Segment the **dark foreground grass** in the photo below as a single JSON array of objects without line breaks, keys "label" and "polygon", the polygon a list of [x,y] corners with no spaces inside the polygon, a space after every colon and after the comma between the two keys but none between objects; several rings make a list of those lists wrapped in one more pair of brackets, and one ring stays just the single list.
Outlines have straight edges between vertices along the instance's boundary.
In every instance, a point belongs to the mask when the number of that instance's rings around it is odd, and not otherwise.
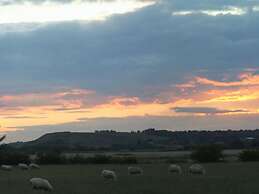
[{"label": "dark foreground grass", "polygon": [[[0,194],[42,194],[42,191],[33,191],[30,186],[28,180],[32,177],[41,177],[49,179],[54,187],[53,194],[259,194],[259,163],[221,163],[219,164],[209,164],[205,165],[207,172],[207,174],[203,176],[199,175],[190,175],[186,173],[179,175],[172,175],[168,174],[167,169],[168,165],[157,164],[149,165],[141,165],[144,170],[144,176],[129,176],[127,173],[127,165],[101,165],[49,166],[44,166],[39,170],[22,171],[18,169],[16,169],[11,172],[0,171]],[[100,175],[101,169],[111,169],[116,171],[119,179],[115,182],[105,181]],[[183,169],[187,169],[185,165]]]}]

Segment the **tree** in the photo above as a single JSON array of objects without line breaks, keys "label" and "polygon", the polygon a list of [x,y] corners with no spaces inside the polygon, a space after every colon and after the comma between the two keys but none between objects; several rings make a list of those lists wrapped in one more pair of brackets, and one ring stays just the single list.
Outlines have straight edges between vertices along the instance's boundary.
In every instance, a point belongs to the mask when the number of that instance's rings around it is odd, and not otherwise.
[{"label": "tree", "polygon": [[259,150],[255,149],[253,150],[246,150],[242,151],[239,155],[239,160],[246,162],[247,161],[259,161]]},{"label": "tree", "polygon": [[206,146],[201,146],[197,147],[197,149],[192,152],[191,157],[194,160],[200,162],[219,162],[223,157],[222,151],[222,147],[218,145],[204,145]]}]

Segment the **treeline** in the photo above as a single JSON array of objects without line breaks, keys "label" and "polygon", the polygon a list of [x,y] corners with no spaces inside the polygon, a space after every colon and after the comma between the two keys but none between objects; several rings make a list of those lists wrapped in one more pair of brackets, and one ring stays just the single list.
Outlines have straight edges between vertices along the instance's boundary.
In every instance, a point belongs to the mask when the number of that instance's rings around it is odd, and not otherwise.
[{"label": "treeline", "polygon": [[60,132],[46,134],[36,140],[29,142],[18,142],[10,144],[8,146],[24,151],[33,153],[37,151],[46,152],[56,149],[61,151],[78,152],[83,152],[94,151],[98,152],[105,151],[162,151],[185,150],[191,150],[198,145],[220,144],[226,149],[250,149],[259,148],[259,130],[243,130],[235,131],[231,130],[223,131],[220,130],[216,131],[205,131],[207,130],[195,131],[190,130],[184,131],[176,131],[164,130],[146,129],[148,130],[133,132],[118,132],[111,130],[100,131],[93,133]]},{"label": "treeline", "polygon": [[[98,154],[91,156],[86,156],[82,154],[65,154],[62,152],[57,151],[41,152],[37,152],[32,155],[26,152],[22,152],[14,149],[13,148],[11,152],[10,149],[5,149],[5,146],[0,146],[0,164],[16,165],[19,163],[27,163],[34,162],[45,165],[52,164],[131,164],[142,163],[143,161],[136,157],[131,155],[113,155]],[[180,158],[174,157],[162,162],[179,163],[183,163],[189,161],[197,162],[201,163],[220,162],[227,162],[223,153],[224,146],[220,145],[214,144],[207,145],[196,146],[193,150],[190,156],[184,158]],[[239,161],[245,162],[250,161],[259,161],[259,149],[248,149],[244,150],[237,156]],[[146,162],[153,162],[151,158],[147,158]]]},{"label": "treeline", "polygon": [[21,151],[10,147],[6,145],[1,145],[0,148],[0,164],[17,165],[15,164],[22,163],[29,163],[30,159],[29,154],[25,153]]},{"label": "treeline", "polygon": [[0,150],[0,165],[4,164],[7,165],[16,165],[20,163],[24,163],[28,164],[32,162],[33,162],[44,165],[55,164],[109,164],[135,164],[138,162],[136,157],[130,156],[110,156],[99,154],[93,156],[87,157],[84,156],[79,154],[76,154],[72,156],[67,156],[64,154],[56,152],[52,152],[38,153],[32,156],[27,153],[18,151],[10,152]]},{"label": "treeline", "polygon": [[73,156],[66,156],[62,154],[54,153],[41,153],[37,155],[37,157],[36,162],[40,164],[135,164],[138,162],[137,161],[136,157],[130,156],[124,156],[118,157],[110,156],[99,154],[92,156],[88,157],[82,156],[84,155],[77,154]]},{"label": "treeline", "polygon": [[[203,146],[199,146],[193,151],[191,155],[191,159],[194,161],[203,163],[218,162],[226,162],[223,153],[223,147],[219,145],[207,145]],[[244,162],[259,161],[259,149],[249,149],[247,150],[243,150],[238,156],[238,160]]]},{"label": "treeline", "polygon": [[184,150],[189,150],[193,149],[193,146],[201,145],[220,144],[226,149],[244,149],[259,148],[259,129],[251,130],[217,130],[213,131],[203,130],[194,130],[176,131],[164,130],[146,129],[142,133],[155,136],[162,137],[169,137],[171,144],[172,142],[176,145],[181,145]]}]

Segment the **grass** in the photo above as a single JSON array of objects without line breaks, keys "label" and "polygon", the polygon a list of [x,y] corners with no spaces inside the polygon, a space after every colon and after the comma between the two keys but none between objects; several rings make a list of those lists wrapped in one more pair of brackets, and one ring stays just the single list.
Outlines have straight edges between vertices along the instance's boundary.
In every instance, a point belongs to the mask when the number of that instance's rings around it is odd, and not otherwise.
[{"label": "grass", "polygon": [[[183,175],[172,175],[167,172],[168,165],[160,164],[140,165],[144,170],[144,176],[129,176],[127,173],[127,165],[100,165],[48,166],[44,166],[39,170],[22,171],[17,168],[10,172],[0,171],[0,181],[1,193],[16,194],[42,194],[42,191],[34,191],[32,190],[28,180],[32,177],[41,177],[46,178],[51,182],[54,187],[53,194],[172,194],[257,194],[259,190],[259,163],[221,163],[217,164],[205,164],[207,174],[203,176],[201,175],[190,175],[185,172]],[[111,169],[116,171],[119,179],[115,182],[105,181],[100,175],[101,169]],[[187,169],[186,164],[182,168]]]}]

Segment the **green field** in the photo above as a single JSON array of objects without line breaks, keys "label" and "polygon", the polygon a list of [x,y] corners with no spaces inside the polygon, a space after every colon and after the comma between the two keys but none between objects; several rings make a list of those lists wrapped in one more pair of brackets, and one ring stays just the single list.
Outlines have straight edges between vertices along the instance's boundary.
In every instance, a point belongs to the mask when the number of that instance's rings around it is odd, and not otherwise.
[{"label": "green field", "polygon": [[[144,170],[144,175],[140,176],[129,176],[127,173],[127,165],[77,165],[71,166],[67,165],[59,166],[42,166],[40,170],[23,171],[16,169],[10,172],[0,171],[0,183],[1,193],[6,194],[36,194],[45,192],[32,190],[28,180],[32,177],[40,177],[47,178],[54,187],[53,194],[172,194],[255,194],[259,194],[259,163],[222,163],[218,164],[205,164],[207,175],[190,175],[185,172],[181,175],[174,175],[168,174],[167,169],[168,165],[160,164],[140,165]],[[116,182],[110,181],[105,181],[100,175],[101,169],[111,169],[117,171],[118,179]],[[186,170],[186,164],[182,167]]]}]

